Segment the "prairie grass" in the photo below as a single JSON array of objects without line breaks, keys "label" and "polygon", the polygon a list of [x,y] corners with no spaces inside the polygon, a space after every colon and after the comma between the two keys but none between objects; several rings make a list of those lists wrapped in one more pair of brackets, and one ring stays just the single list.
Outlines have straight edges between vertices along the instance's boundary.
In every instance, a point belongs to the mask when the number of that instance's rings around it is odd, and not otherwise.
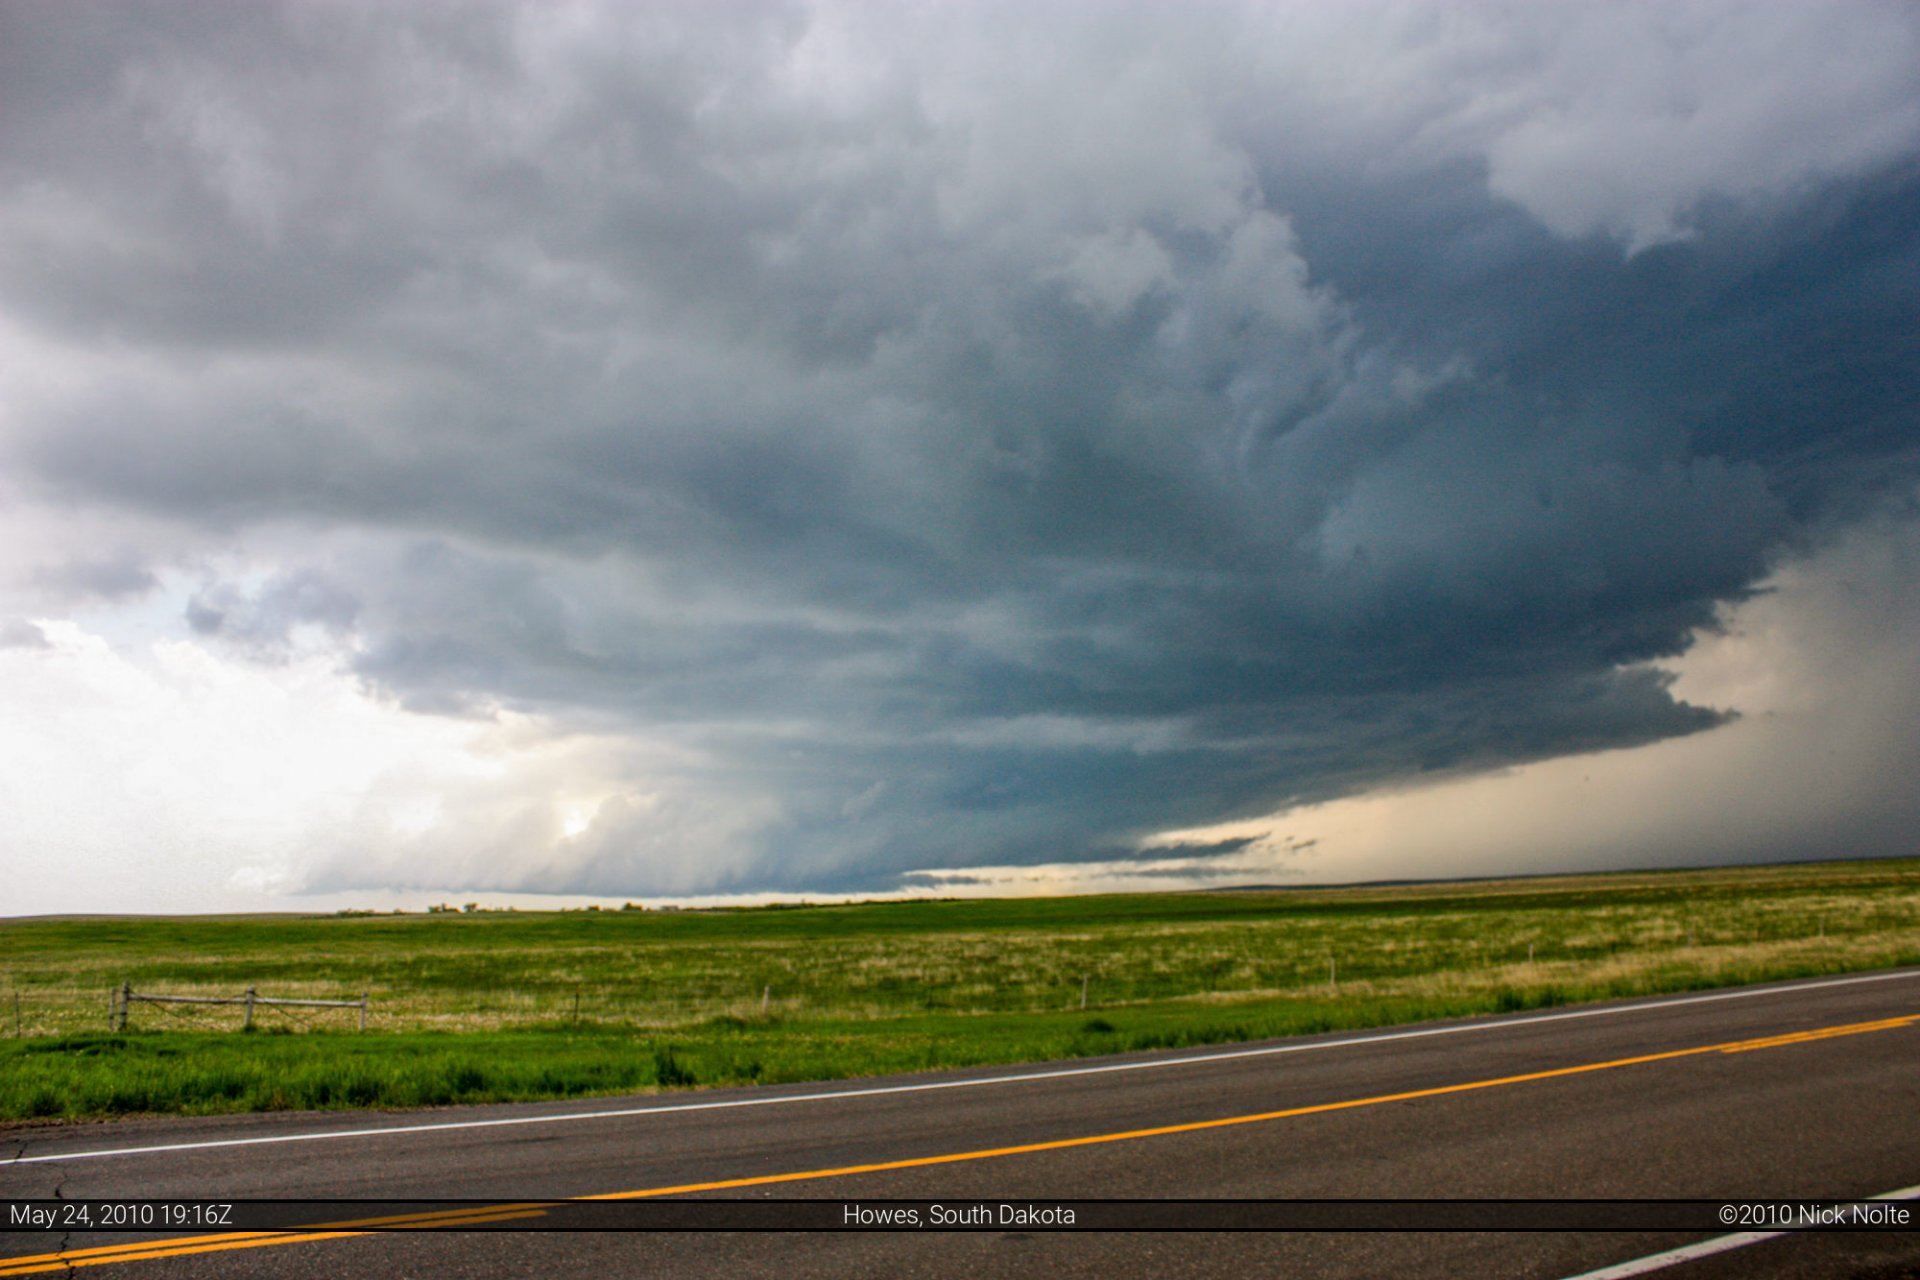
[{"label": "prairie grass", "polygon": [[[815,1079],[1223,1042],[1920,963],[1920,860],[1903,860],[1347,889],[861,904],[723,911],[52,919],[0,921],[0,1075],[0,1119],[71,1118],[135,1113],[412,1106]],[[134,1005],[129,1031],[108,1032],[109,993],[124,981],[140,992],[348,999],[371,993],[369,1035],[354,1035],[354,1011],[257,1008],[255,1035],[239,1035],[235,1007]]]}]

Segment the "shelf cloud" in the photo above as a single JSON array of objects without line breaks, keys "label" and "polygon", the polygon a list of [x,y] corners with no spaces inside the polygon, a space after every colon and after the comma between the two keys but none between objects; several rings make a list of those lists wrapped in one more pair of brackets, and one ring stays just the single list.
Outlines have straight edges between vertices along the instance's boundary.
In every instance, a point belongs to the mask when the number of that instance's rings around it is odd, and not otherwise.
[{"label": "shelf cloud", "polygon": [[[313,895],[429,888],[613,896],[885,891],[976,868],[1140,863],[1159,837],[1419,783],[1738,731],[1741,698],[1689,698],[1675,667],[1797,565],[1870,567],[1897,590],[1900,560],[1856,550],[1864,530],[1904,547],[1920,465],[1920,15],[1909,5],[1796,6],[1090,5],[809,4],[10,6],[0,65],[0,692],[86,764],[79,703],[165,687],[216,742],[232,728],[192,687],[333,681],[308,707],[468,763],[347,769],[353,799],[229,845],[238,884]],[[1816,852],[1888,852],[1888,820],[1865,803]],[[1178,844],[1169,870],[1247,852],[1244,836]],[[15,817],[8,838],[51,859],[59,823]],[[1663,837],[1645,830],[1594,855],[1629,862]],[[1291,849],[1342,879],[1335,838]],[[65,702],[19,692],[60,662]],[[129,833],[155,819],[123,794]]]}]

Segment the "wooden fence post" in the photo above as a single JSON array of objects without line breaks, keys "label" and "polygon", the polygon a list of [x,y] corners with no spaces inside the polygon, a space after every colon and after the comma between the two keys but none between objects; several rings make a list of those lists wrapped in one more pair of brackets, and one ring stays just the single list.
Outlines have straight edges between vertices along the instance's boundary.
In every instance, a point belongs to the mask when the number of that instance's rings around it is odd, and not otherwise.
[{"label": "wooden fence post", "polygon": [[364,1033],[366,1026],[366,1020],[370,991],[363,991],[363,996],[359,1003],[358,1022],[358,1031]]},{"label": "wooden fence post", "polygon": [[251,1030],[253,1026],[254,1006],[256,995],[256,988],[250,985],[245,991],[245,1010],[243,1030]]}]

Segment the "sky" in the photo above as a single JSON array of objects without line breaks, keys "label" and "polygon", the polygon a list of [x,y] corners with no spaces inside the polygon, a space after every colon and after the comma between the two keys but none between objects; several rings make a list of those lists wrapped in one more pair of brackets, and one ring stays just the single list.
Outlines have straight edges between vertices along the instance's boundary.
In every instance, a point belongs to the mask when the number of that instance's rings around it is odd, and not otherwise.
[{"label": "sky", "polygon": [[991,3],[138,4],[11,0],[0,19],[0,914],[826,898],[1322,883],[1915,853],[1920,821],[1920,111],[1920,10],[1909,4]]}]

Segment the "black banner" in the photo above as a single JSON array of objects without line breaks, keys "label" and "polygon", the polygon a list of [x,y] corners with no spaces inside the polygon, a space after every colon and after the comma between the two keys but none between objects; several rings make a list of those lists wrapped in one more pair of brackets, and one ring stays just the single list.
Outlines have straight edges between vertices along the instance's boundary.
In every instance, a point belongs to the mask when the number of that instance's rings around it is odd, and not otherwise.
[{"label": "black banner", "polygon": [[21,1200],[0,1202],[0,1231],[153,1233],[447,1231],[981,1231],[1014,1232],[1091,1231],[1367,1231],[1511,1232],[1548,1231],[1915,1230],[1920,1211],[1912,1202],[1825,1200],[1150,1200],[1000,1199],[901,1200],[577,1199],[512,1201],[208,1200]]}]

